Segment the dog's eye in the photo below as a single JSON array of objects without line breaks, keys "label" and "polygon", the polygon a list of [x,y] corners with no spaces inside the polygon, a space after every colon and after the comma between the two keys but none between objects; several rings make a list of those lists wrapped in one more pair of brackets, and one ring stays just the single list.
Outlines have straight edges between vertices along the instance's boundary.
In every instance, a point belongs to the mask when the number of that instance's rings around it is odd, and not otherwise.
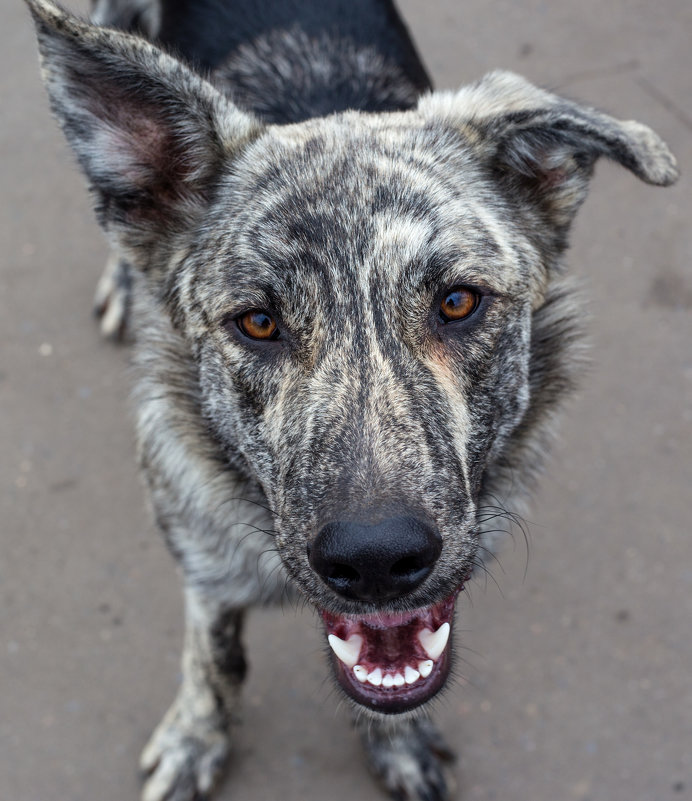
[{"label": "dog's eye", "polygon": [[242,333],[249,338],[257,340],[275,340],[279,338],[280,332],[274,318],[266,311],[259,309],[253,309],[246,312],[237,319],[237,324]]},{"label": "dog's eye", "polygon": [[477,309],[480,299],[479,294],[468,288],[464,287],[455,287],[446,294],[440,305],[440,316],[445,323],[461,320],[471,315]]}]

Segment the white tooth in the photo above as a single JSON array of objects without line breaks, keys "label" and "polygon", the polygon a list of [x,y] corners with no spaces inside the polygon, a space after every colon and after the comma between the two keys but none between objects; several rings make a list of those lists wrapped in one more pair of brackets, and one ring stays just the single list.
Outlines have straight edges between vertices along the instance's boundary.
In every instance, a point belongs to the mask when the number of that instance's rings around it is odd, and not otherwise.
[{"label": "white tooth", "polygon": [[424,678],[428,677],[432,671],[434,662],[431,660],[427,660],[419,662],[418,668],[420,675]]},{"label": "white tooth", "polygon": [[383,679],[382,682],[382,686],[389,688],[395,685],[395,681],[394,677],[390,674],[386,674]]},{"label": "white tooth", "polygon": [[403,686],[405,684],[405,680],[403,675],[401,673],[397,673],[394,677],[394,686],[399,687]]},{"label": "white tooth", "polygon": [[447,644],[450,632],[450,624],[445,621],[435,633],[428,629],[423,629],[418,636],[420,642],[430,659],[435,660],[443,653]]},{"label": "white tooth", "polygon": [[370,673],[367,677],[367,681],[371,684],[375,686],[380,686],[383,682],[381,669],[378,667]]},{"label": "white tooth", "polygon": [[361,636],[356,634],[352,635],[345,641],[335,635],[331,634],[328,637],[328,641],[332,649],[340,660],[349,667],[352,668],[357,664],[363,640]]},{"label": "white tooth", "polygon": [[361,665],[355,665],[353,671],[357,679],[361,682],[366,682],[368,673],[366,668]]},{"label": "white tooth", "polygon": [[416,670],[410,666],[406,666],[404,675],[406,684],[413,684],[419,679],[421,674]]}]

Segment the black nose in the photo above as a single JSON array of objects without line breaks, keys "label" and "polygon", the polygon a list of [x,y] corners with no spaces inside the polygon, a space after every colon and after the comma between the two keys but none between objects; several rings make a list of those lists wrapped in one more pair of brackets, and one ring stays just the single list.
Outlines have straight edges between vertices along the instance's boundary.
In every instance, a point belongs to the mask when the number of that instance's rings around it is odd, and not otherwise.
[{"label": "black nose", "polygon": [[391,518],[373,525],[348,522],[333,522],[322,528],[309,550],[309,560],[311,565],[329,587],[345,598],[366,601],[380,601],[403,596],[418,587],[428,575],[442,550],[441,537],[435,528],[412,517]]}]

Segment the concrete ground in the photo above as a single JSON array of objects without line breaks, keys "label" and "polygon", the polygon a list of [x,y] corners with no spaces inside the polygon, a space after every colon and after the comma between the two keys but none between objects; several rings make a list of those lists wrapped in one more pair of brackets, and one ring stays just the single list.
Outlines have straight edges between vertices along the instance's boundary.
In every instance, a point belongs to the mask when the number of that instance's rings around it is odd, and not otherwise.
[{"label": "concrete ground", "polygon": [[[517,801],[657,801],[692,799],[692,514],[692,192],[692,6],[688,0],[580,0],[401,0],[402,8],[438,86],[454,87],[500,65],[622,116],[648,122],[666,139],[680,160],[684,178],[671,190],[648,188],[614,165],[601,164],[574,233],[570,264],[591,295],[593,369],[565,417],[554,459],[533,506],[529,556],[521,538],[507,547],[487,586],[479,579],[460,603],[461,679],[438,705],[440,725],[461,756],[456,769],[459,799]],[[137,756],[176,689],[182,617],[177,575],[150,522],[133,462],[133,439],[127,409],[127,350],[100,341],[90,311],[92,291],[106,253],[79,176],[46,107],[27,13],[19,0],[4,0],[0,45],[0,190],[3,200],[0,237],[0,799],[18,801],[122,801],[138,797]],[[368,776],[342,706],[325,677],[319,632],[310,612],[257,612],[247,637],[252,668],[234,758],[218,799],[340,801],[382,798]]]}]

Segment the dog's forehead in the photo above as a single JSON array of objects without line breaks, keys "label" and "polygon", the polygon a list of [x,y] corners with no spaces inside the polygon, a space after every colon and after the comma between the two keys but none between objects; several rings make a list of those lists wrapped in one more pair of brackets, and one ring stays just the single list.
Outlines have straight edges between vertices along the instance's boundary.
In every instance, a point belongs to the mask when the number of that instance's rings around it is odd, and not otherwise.
[{"label": "dog's forehead", "polygon": [[323,278],[341,281],[348,274],[389,283],[406,282],[417,287],[430,276],[430,264],[437,265],[439,281],[481,281],[502,292],[530,283],[522,264],[529,262],[517,254],[528,245],[507,222],[506,204],[479,162],[472,142],[466,142],[461,133],[441,125],[433,125],[415,112],[380,114],[346,113],[290,126],[273,126],[248,149],[233,169],[233,210],[229,243],[233,253],[232,261],[269,275],[290,275],[297,280],[312,280],[317,272]]}]

